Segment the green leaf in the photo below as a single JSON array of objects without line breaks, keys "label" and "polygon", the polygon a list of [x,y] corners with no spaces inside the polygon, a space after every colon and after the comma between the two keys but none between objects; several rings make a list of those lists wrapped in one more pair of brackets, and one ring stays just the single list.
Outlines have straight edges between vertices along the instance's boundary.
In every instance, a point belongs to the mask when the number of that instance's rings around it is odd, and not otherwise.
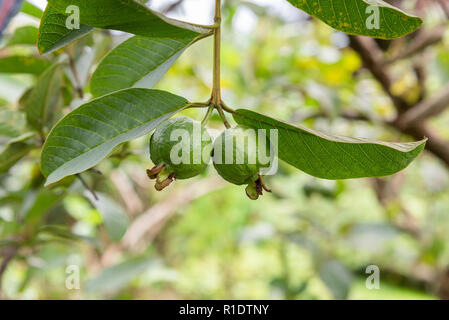
[{"label": "green leaf", "polygon": [[51,67],[51,62],[40,58],[23,56],[12,56],[0,58],[0,73],[16,73],[33,74],[38,75],[45,71],[50,65]]},{"label": "green leaf", "polygon": [[342,300],[347,298],[351,285],[353,281],[353,277],[349,270],[337,260],[330,260],[325,262],[320,266],[319,270],[319,274],[321,279],[331,291],[335,299]]},{"label": "green leaf", "polygon": [[102,244],[98,240],[94,238],[76,234],[71,231],[67,226],[63,225],[46,225],[39,228],[38,233],[39,235],[37,239],[37,243],[46,243],[52,241],[55,237],[59,242],[63,239],[70,241],[83,241],[91,245],[92,245],[98,249],[102,249]]},{"label": "green leaf", "polygon": [[86,285],[86,291],[91,292],[112,291],[120,289],[128,284],[133,279],[150,268],[156,263],[153,258],[145,257],[137,257],[105,269],[96,277],[88,281]]},{"label": "green leaf", "polygon": [[[61,201],[62,197],[61,194],[56,193],[52,191],[46,189],[42,189],[35,193],[37,194],[32,195],[32,200],[30,204],[26,209],[24,213],[24,217],[26,224],[31,225],[36,223],[41,220],[41,217],[57,204]],[[31,194],[31,192],[28,193]]]},{"label": "green leaf", "polygon": [[66,8],[71,5],[75,5],[79,7],[80,11],[80,22],[89,26],[108,29],[119,30],[137,35],[153,37],[164,37],[174,39],[190,38],[198,35],[207,33],[211,31],[210,29],[192,24],[168,18],[150,9],[138,1],[134,0],[106,0],[84,1],[62,0],[50,0],[48,2],[50,7],[60,14],[66,15]]},{"label": "green leaf", "polygon": [[104,225],[107,233],[113,241],[120,241],[124,235],[127,229],[129,224],[129,220],[127,215],[123,208],[113,200],[106,195],[101,193],[96,192],[97,200],[91,193],[86,191],[85,196],[89,199],[92,204],[100,213],[103,219]]},{"label": "green leaf", "polygon": [[21,11],[24,13],[37,18],[40,20],[43,14],[42,10],[27,1],[26,1],[23,6]]},{"label": "green leaf", "polygon": [[69,175],[75,174],[91,168],[109,154],[113,148],[119,144],[146,134],[162,122],[187,106],[188,100],[164,91],[132,88],[115,92],[91,101],[77,108],[62,119],[51,131],[44,145],[41,158],[41,168],[43,173],[47,178],[46,185],[53,183]]},{"label": "green leaf", "polygon": [[6,146],[0,153],[0,173],[5,173],[21,159],[28,154],[28,152],[34,148],[34,146],[27,144],[25,141],[32,137],[32,134],[27,134],[10,141]]},{"label": "green leaf", "polygon": [[51,127],[55,120],[58,113],[56,109],[61,97],[62,69],[60,64],[55,64],[44,72],[39,78],[36,85],[32,90],[26,100],[24,106],[24,110],[27,116],[28,123],[34,128],[41,131],[46,127]]},{"label": "green leaf", "polygon": [[23,27],[17,28],[14,33],[9,39],[7,43],[8,46],[17,45],[36,45],[38,30],[36,27],[32,26],[25,26]]},{"label": "green leaf", "polygon": [[345,179],[367,177],[375,177],[391,175],[407,167],[420,153],[424,149],[426,140],[408,143],[390,143],[363,139],[329,135],[300,126],[294,126],[257,113],[249,110],[239,109],[233,115],[235,120],[238,124],[257,129],[278,129],[278,157],[293,166],[313,176],[326,179]]},{"label": "green leaf", "polygon": [[[423,21],[418,17],[409,15],[402,11],[381,0],[292,0],[288,0],[292,5],[321,20],[330,26],[336,29],[350,34],[367,36],[384,39],[394,39],[408,34],[418,29],[421,25]],[[377,14],[378,19],[378,23],[374,20]]]},{"label": "green leaf", "polygon": [[15,110],[3,109],[0,112],[0,137],[3,136],[13,138],[17,137],[22,134],[26,125],[25,115],[21,112]]},{"label": "green leaf", "polygon": [[50,53],[82,37],[91,31],[94,28],[84,25],[80,25],[80,29],[69,30],[66,26],[66,21],[67,17],[63,14],[58,13],[54,9],[47,5],[40,23],[37,43],[38,49],[41,54],[45,54]]},{"label": "green leaf", "polygon": [[114,49],[105,57],[97,68],[92,77],[91,84],[91,91],[96,96],[100,96],[117,90],[131,87],[150,88],[163,76],[184,50],[194,42],[194,38],[173,39],[161,38],[151,38],[136,36],[124,42]]}]

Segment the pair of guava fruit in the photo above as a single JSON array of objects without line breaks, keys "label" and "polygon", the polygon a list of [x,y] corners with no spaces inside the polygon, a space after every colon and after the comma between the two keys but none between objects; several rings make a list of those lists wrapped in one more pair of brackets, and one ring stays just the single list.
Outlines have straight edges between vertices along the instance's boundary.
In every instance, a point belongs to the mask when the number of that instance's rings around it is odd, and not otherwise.
[{"label": "pair of guava fruit", "polygon": [[204,126],[190,118],[183,116],[164,121],[155,131],[151,137],[149,145],[151,159],[156,166],[146,171],[150,179],[156,179],[155,187],[158,191],[162,190],[176,179],[188,179],[203,173],[207,167],[212,156],[214,166],[219,175],[230,183],[238,185],[247,185],[246,193],[250,199],[257,200],[264,190],[271,192],[265,185],[262,179],[261,170],[267,166],[260,163],[258,150],[259,146],[256,137],[252,135],[245,134],[245,128],[239,126],[225,130],[214,142]]}]

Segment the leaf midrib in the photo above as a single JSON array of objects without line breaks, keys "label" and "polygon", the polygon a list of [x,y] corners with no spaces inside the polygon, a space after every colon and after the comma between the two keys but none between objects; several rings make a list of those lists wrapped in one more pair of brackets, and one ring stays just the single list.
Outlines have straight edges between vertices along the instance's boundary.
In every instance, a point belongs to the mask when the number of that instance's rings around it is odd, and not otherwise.
[{"label": "leaf midrib", "polygon": [[[98,135],[104,139],[101,143],[100,143],[83,151],[82,153],[74,158],[70,159],[68,162],[73,161],[82,156],[86,153],[91,151],[101,146],[102,145],[112,141],[123,135],[144,125],[150,122],[155,120],[154,116],[147,121],[141,122],[136,126],[124,131],[117,135],[109,139],[105,139],[102,135]],[[94,101],[119,92],[129,90],[129,88],[113,92],[104,96],[100,97],[89,102],[90,103],[94,102]],[[59,148],[62,146],[47,146],[47,140],[44,144],[42,150],[49,148]],[[54,129],[60,128],[59,123],[63,121],[65,117],[58,122],[50,132],[49,135],[50,137]],[[161,113],[157,118],[163,117],[165,115],[169,114],[173,112],[173,111],[165,112]],[[188,104],[188,101],[186,101],[183,106],[176,110],[182,111]],[[85,129],[75,126],[71,126],[80,129]],[[51,174],[58,169],[56,169],[49,173]],[[70,148],[68,149],[77,151],[77,150]],[[63,126],[69,126],[68,124]],[[99,134],[93,131],[93,133]],[[86,129],[88,131],[92,131],[90,130]],[[57,135],[53,137],[58,137]],[[67,162],[64,160],[65,164]]]},{"label": "leaf midrib", "polygon": [[[416,142],[407,142],[401,144],[412,149],[406,151],[400,150],[398,146],[395,146],[396,143],[392,143],[380,141],[368,141],[363,138],[351,138],[349,139],[359,140],[357,141],[342,141],[334,139],[327,133],[325,138],[321,133],[305,127],[301,126],[294,126],[283,121],[278,119],[274,119],[276,122],[277,120],[284,130],[293,131],[294,133],[298,133],[298,130],[303,131],[299,133],[310,135],[321,138],[330,142],[336,143],[355,144],[367,144],[379,146],[381,145],[387,147],[388,147],[403,153],[407,153],[414,150],[427,140],[427,138],[421,140]],[[254,121],[260,122],[272,127],[275,127],[275,125],[265,120],[254,117],[251,117],[236,110],[236,115]],[[340,136],[344,138],[349,138],[348,137]],[[334,137],[338,137],[337,135]]]}]

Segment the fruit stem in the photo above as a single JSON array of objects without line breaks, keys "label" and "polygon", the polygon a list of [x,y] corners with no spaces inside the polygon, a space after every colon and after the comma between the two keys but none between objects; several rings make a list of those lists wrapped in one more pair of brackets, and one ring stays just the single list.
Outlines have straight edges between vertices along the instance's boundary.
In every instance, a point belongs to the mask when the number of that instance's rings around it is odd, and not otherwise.
[{"label": "fruit stem", "polygon": [[212,104],[210,104],[204,118],[203,119],[201,123],[202,126],[205,126],[209,120],[211,115],[212,115],[212,113],[214,109],[214,105]]},{"label": "fruit stem", "polygon": [[206,108],[210,107],[210,102],[204,102],[206,103],[200,102],[192,102],[194,103],[189,103],[187,107],[188,108]]},{"label": "fruit stem", "polygon": [[224,114],[221,96],[221,69],[220,71],[221,63],[221,22],[222,18],[221,15],[221,0],[215,0],[215,5],[214,24],[217,28],[214,28],[214,50],[213,73],[213,84],[212,93],[210,101],[211,105],[216,108],[226,128],[230,128],[231,127]]},{"label": "fruit stem", "polygon": [[227,129],[231,128],[231,126],[227,120],[227,119],[224,113],[222,104],[218,104],[220,105],[216,105],[217,110],[219,114],[222,119],[223,123]]},{"label": "fruit stem", "polygon": [[223,102],[221,104],[223,110],[229,113],[235,113],[235,110],[229,107]]},{"label": "fruit stem", "polygon": [[214,22],[217,26],[214,30],[214,50],[213,73],[213,84],[211,102],[216,106],[220,105],[221,99],[221,89],[220,82],[221,72],[220,68],[221,58],[220,54],[221,52],[221,0],[215,0],[215,7]]}]

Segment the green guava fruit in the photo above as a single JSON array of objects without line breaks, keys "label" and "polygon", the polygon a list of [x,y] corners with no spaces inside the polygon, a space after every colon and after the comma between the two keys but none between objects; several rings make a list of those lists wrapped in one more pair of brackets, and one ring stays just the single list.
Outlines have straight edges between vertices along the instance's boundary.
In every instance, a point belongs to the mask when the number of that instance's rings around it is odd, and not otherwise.
[{"label": "green guava fruit", "polygon": [[155,188],[160,191],[169,185],[175,179],[187,179],[198,175],[205,170],[210,160],[210,156],[212,148],[212,140],[206,129],[198,122],[184,116],[181,116],[164,121],[155,131],[151,137],[149,145],[151,159],[155,165],[151,170],[146,170],[150,179],[156,179]]},{"label": "green guava fruit", "polygon": [[255,200],[261,195],[263,190],[271,192],[266,186],[262,180],[261,169],[269,167],[270,163],[262,164],[260,160],[258,151],[261,147],[258,142],[256,134],[251,134],[251,131],[245,131],[248,129],[239,126],[226,130],[215,140],[213,150],[213,162],[216,170],[222,178],[231,183],[238,185],[247,185],[246,189],[246,193],[250,199]]}]

